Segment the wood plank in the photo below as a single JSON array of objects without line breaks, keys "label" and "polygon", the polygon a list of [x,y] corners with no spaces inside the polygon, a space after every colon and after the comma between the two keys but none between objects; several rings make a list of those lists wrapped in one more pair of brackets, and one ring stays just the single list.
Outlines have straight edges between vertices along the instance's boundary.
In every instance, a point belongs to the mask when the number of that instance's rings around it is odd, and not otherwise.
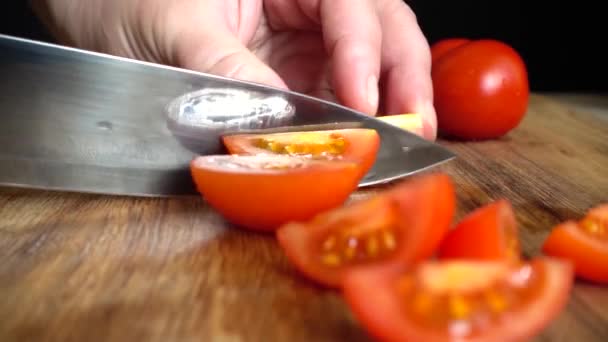
[{"label": "wood plank", "polygon": [[[10,189],[2,189],[0,196],[0,341],[370,341],[337,294],[320,288],[298,275],[280,251],[273,237],[234,229],[198,198],[172,199],[142,199]],[[608,126],[590,114],[572,109],[547,97],[537,95],[532,98],[528,115],[520,127],[503,139],[483,142],[440,141],[458,154],[459,158],[438,168],[452,175],[456,184],[459,202],[457,217],[496,198],[508,198],[514,205],[521,228],[524,253],[529,256],[537,255],[549,228],[557,222],[582,215],[586,209],[600,202],[608,202]],[[608,289],[578,280],[566,310],[535,341],[608,341]],[[373,193],[374,189],[356,193],[352,198],[363,198]]]}]

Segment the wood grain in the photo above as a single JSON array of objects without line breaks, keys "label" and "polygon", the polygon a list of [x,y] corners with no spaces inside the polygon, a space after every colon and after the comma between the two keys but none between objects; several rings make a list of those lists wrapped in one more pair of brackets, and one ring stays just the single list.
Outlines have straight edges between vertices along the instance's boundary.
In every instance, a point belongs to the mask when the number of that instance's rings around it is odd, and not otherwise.
[{"label": "wood grain", "polygon": [[[337,294],[317,287],[299,276],[283,256],[272,236],[255,234],[234,229],[197,198],[173,199],[143,199],[5,189],[0,192],[0,341],[370,341],[369,337],[353,318]],[[497,198],[508,198],[514,205],[521,228],[525,255],[536,255],[549,227],[559,221],[580,216],[589,207],[608,200],[608,124],[589,114],[572,110],[546,97],[533,96],[528,115],[520,127],[501,140],[482,142],[440,142],[460,155],[457,159],[438,168],[454,176],[459,200],[458,219],[466,212]],[[565,311],[534,340],[539,341],[608,341],[608,289],[578,281]],[[361,198],[373,193],[374,189],[358,192],[353,197]]]}]

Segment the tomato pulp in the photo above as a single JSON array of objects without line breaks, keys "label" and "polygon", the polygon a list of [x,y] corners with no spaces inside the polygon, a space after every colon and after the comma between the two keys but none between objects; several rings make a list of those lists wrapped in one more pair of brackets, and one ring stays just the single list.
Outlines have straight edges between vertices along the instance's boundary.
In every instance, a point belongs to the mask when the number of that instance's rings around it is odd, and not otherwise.
[{"label": "tomato pulp", "polygon": [[230,154],[246,155],[265,154],[273,154],[299,156],[304,156],[319,159],[354,161],[361,164],[362,177],[369,171],[375,162],[380,144],[380,138],[377,132],[372,129],[354,128],[350,129],[329,130],[260,134],[243,134],[227,135],[222,138],[225,146]]},{"label": "tomato pulp", "polygon": [[473,211],[463,218],[453,229],[448,232],[439,249],[438,255],[440,259],[464,259],[517,261],[520,257],[520,249],[517,224],[512,207],[507,200],[501,199]]},{"label": "tomato pulp", "polygon": [[383,341],[510,341],[525,340],[535,335],[548,325],[561,311],[567,302],[573,281],[572,267],[569,263],[556,259],[538,258],[528,262],[517,264],[500,261],[427,261],[410,268],[361,269],[348,272],[344,278],[343,292],[345,300],[360,323],[370,334]]},{"label": "tomato pulp", "polygon": [[543,245],[542,249],[545,254],[570,260],[574,263],[576,273],[580,278],[599,283],[608,284],[608,204],[603,204],[590,209],[582,219],[578,221],[570,220],[559,224],[553,229]]},{"label": "tomato pulp", "polygon": [[402,129],[413,133],[419,136],[423,136],[423,123],[422,116],[417,113],[407,113],[405,114],[398,114],[379,116],[376,118],[380,120],[398,127]]},{"label": "tomato pulp", "polygon": [[318,213],[341,205],[358,186],[361,174],[360,167],[356,162],[318,160],[289,156],[274,155],[262,156],[247,156],[219,155],[197,157],[191,163],[191,173],[197,189],[208,203],[228,220],[245,228],[261,231],[272,231],[282,224],[296,220],[306,220]]},{"label": "tomato pulp", "polygon": [[406,180],[370,198],[322,213],[305,222],[292,222],[281,227],[277,232],[278,241],[288,258],[299,271],[310,279],[328,287],[340,287],[344,272],[352,268],[371,266],[379,264],[391,264],[402,265],[416,262],[432,255],[451,223],[455,208],[455,195],[452,182],[446,175],[437,173]]},{"label": "tomato pulp", "polygon": [[483,39],[449,45],[444,48],[436,47],[436,58],[432,67],[432,79],[434,91],[434,101],[438,123],[438,130],[445,135],[463,139],[491,139],[501,137],[519,125],[527,110],[529,95],[528,75],[524,61],[514,49],[506,44],[495,40]]}]

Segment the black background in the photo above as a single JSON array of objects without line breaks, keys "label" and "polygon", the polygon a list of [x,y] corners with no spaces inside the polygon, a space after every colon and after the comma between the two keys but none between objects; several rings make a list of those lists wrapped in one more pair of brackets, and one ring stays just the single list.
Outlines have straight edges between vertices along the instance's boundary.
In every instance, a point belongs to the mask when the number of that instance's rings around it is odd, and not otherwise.
[{"label": "black background", "polygon": [[[501,40],[511,45],[522,55],[528,68],[531,90],[536,91],[602,92],[608,91],[606,79],[608,75],[608,54],[606,50],[608,43],[608,12],[603,9],[604,3],[599,1],[514,1],[488,0],[484,1],[448,0],[408,0],[429,43],[448,37],[491,38]],[[50,40],[50,38],[30,11],[25,0],[3,1],[0,10],[0,33],[42,40]]]}]

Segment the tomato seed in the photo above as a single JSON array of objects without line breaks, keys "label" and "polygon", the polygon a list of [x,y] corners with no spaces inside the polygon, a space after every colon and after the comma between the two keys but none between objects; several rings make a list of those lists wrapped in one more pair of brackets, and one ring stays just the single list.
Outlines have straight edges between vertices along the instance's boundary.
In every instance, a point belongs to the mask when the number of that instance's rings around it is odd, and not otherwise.
[{"label": "tomato seed", "polygon": [[341,259],[339,255],[333,253],[329,253],[324,255],[322,261],[325,265],[333,267],[338,266],[341,264]]},{"label": "tomato seed", "polygon": [[490,290],[485,293],[485,300],[491,310],[495,313],[500,313],[507,309],[508,305],[507,300],[504,295],[498,293],[497,291]]},{"label": "tomato seed", "polygon": [[376,237],[372,235],[373,236],[368,237],[366,243],[366,248],[367,256],[373,258],[377,256],[379,248],[379,244],[377,239]]},{"label": "tomato seed", "polygon": [[600,221],[599,219],[591,217],[585,219],[580,223],[580,227],[587,233],[593,236],[603,239],[608,239],[608,223]]},{"label": "tomato seed", "polygon": [[360,261],[377,259],[384,256],[393,251],[397,248],[397,240],[393,232],[385,229],[369,232],[367,231],[354,234],[350,231],[333,234],[324,239],[321,244],[321,251],[323,253],[323,264],[330,266],[334,264],[333,256],[329,262],[324,259],[329,255],[334,255],[339,256],[340,263],[347,261],[353,262]]},{"label": "tomato seed", "polygon": [[467,301],[463,296],[455,294],[449,297],[448,302],[450,314],[452,318],[458,319],[462,319],[466,318],[470,315],[471,311],[471,307]]},{"label": "tomato seed", "polygon": [[276,139],[266,138],[261,138],[253,140],[253,145],[259,148],[271,151],[278,154],[301,155],[317,156],[334,155],[339,155],[344,153],[346,145],[346,141],[345,138],[337,134],[332,134],[328,136],[313,135],[315,136],[303,135],[295,138],[291,138],[288,142],[281,142]]},{"label": "tomato seed", "polygon": [[387,230],[386,230],[382,232],[382,236],[385,248],[392,251],[396,248],[396,243],[397,245],[396,239],[393,233]]},{"label": "tomato seed", "polygon": [[323,250],[325,251],[329,251],[333,249],[335,247],[337,239],[335,236],[331,236],[323,242]]}]

